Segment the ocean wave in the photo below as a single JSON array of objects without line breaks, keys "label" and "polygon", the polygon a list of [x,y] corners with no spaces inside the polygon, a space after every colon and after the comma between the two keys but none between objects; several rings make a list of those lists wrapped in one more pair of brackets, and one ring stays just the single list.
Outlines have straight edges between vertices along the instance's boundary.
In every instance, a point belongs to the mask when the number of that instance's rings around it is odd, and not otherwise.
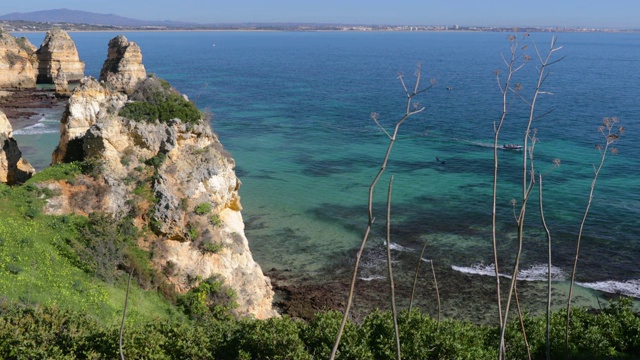
[{"label": "ocean wave", "polygon": [[386,279],[386,277],[385,276],[377,275],[370,275],[372,276],[362,277],[358,277],[359,280],[367,281],[371,281],[376,280]]},{"label": "ocean wave", "polygon": [[638,278],[637,280],[617,281],[610,280],[606,281],[593,282],[585,283],[576,282],[577,285],[588,288],[609,293],[613,293],[618,294],[640,298],[640,281]]},{"label": "ocean wave", "polygon": [[[54,122],[47,122],[42,120],[37,123],[27,127],[16,130],[12,133],[15,135],[31,135],[51,133],[55,133],[59,132],[59,126],[52,126]],[[56,124],[60,124],[57,121]]]},{"label": "ocean wave", "polygon": [[[547,280],[548,268],[546,264],[537,264],[520,270],[518,273],[518,279],[525,281],[543,281]],[[472,274],[486,276],[495,276],[495,267],[493,264],[487,265],[481,263],[465,267],[452,265],[451,268],[456,271],[468,274]],[[552,281],[561,281],[565,280],[564,272],[560,268],[552,266],[551,271],[551,275]],[[500,276],[506,278],[510,279],[513,277],[509,274],[500,273]]]},{"label": "ocean wave", "polygon": [[[406,252],[413,252],[416,250],[406,247],[405,247],[396,243],[391,242],[390,245],[390,249],[395,251]],[[385,248],[386,246],[386,241],[383,241]]]}]

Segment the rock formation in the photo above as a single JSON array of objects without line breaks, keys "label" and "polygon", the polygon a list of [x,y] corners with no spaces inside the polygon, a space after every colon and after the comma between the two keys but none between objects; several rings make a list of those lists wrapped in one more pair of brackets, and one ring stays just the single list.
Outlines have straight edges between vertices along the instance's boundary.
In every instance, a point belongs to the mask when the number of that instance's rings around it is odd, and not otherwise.
[{"label": "rock formation", "polygon": [[142,62],[142,55],[139,46],[134,42],[128,41],[124,35],[119,35],[110,40],[108,47],[108,54],[100,73],[100,80],[108,82],[120,91],[130,94],[139,80],[146,78],[146,71]]},{"label": "rock formation", "polygon": [[25,160],[24,160],[15,140],[12,136],[12,128],[7,118],[4,113],[0,111],[0,182],[9,184],[10,185],[23,183],[31,177],[35,173],[35,169]]},{"label": "rock formation", "polygon": [[113,115],[109,110],[122,107],[127,99],[125,95],[112,92],[91,78],[86,78],[81,81],[79,86],[69,99],[69,102],[61,120],[61,128],[60,141],[52,156],[52,163],[67,162],[78,160],[80,155],[81,157],[84,137],[89,128],[99,120],[104,117]]},{"label": "rock formation", "polygon": [[84,62],[80,61],[76,47],[74,42],[64,30],[60,29],[53,29],[47,33],[41,46],[36,52],[38,63],[38,71],[37,82],[53,84],[59,72],[63,72],[65,77],[68,82],[76,82],[84,77]]},{"label": "rock formation", "polygon": [[27,88],[35,88],[37,72],[30,59],[35,52],[35,48],[27,39],[23,37],[19,39],[0,29],[0,88],[22,89]]},{"label": "rock formation", "polygon": [[[206,279],[214,276],[224,280],[224,284],[236,290],[239,314],[265,318],[277,315],[272,307],[273,295],[269,279],[263,275],[261,268],[253,259],[245,236],[238,190],[240,183],[234,171],[235,162],[224,150],[205,119],[190,124],[176,118],[165,122],[132,120],[118,115],[127,97],[109,84],[87,78],[73,91],[63,120],[60,143],[53,157],[53,162],[89,159],[98,164],[99,170],[94,182],[79,190],[86,192],[86,187],[99,188],[103,194],[98,198],[84,202],[84,212],[103,211],[118,217],[133,213],[137,226],[152,229],[140,242],[142,247],[151,249],[154,256],[153,261],[160,270],[170,264],[174,271],[168,278],[182,293],[197,285],[194,279]],[[54,191],[60,195],[49,200],[47,212],[60,213],[74,208],[68,205],[73,194],[67,191]],[[86,209],[88,203],[94,204],[95,209]],[[49,184],[53,188],[61,185]],[[155,81],[151,78],[144,81]]]}]

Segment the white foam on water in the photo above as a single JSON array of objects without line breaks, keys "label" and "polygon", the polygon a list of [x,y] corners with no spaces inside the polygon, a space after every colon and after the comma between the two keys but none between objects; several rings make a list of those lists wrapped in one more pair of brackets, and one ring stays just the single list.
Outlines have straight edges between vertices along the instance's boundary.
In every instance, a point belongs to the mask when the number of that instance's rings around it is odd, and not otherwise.
[{"label": "white foam on water", "polygon": [[[391,242],[390,247],[391,250],[403,252],[414,252],[414,249],[413,249],[406,247],[403,246],[396,243]],[[383,241],[385,248],[386,246],[386,241]]]},{"label": "white foam on water", "polygon": [[605,292],[610,293],[620,294],[633,297],[640,298],[640,279],[636,279],[637,280],[617,281],[612,280],[604,281],[593,282],[583,283],[577,282],[577,284],[583,287]]},{"label": "white foam on water", "polygon": [[55,133],[59,132],[59,122],[50,121],[43,117],[37,123],[27,127],[19,129],[14,131],[13,134],[18,135],[33,135],[51,133]]},{"label": "white foam on water", "polygon": [[424,258],[421,258],[421,260],[428,263],[432,262],[432,260]]},{"label": "white foam on water", "polygon": [[[521,269],[518,274],[518,279],[525,281],[547,281],[548,267],[544,264],[539,264],[523,269]],[[452,266],[452,269],[456,271],[468,274],[472,274],[486,276],[495,276],[495,268],[493,264],[487,265],[481,263],[475,264],[468,267],[456,266]],[[551,271],[551,275],[552,281],[561,281],[565,280],[564,272],[559,268],[552,266]],[[511,279],[513,277],[509,274],[500,273],[501,278],[502,277]]]},{"label": "white foam on water", "polygon": [[360,280],[367,281],[379,280],[386,279],[386,277],[384,276],[376,275],[372,275],[370,276],[365,277],[361,277],[357,278]]}]

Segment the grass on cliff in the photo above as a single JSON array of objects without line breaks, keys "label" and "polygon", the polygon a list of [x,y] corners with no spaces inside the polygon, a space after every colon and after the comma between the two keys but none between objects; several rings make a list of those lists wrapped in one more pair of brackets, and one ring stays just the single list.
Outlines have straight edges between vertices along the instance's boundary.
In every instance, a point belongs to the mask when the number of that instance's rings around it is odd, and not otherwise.
[{"label": "grass on cliff", "polygon": [[[37,182],[52,179],[69,179],[81,171],[78,164],[65,164],[51,167],[38,174],[25,185],[11,188],[0,183],[0,297],[11,303],[36,304],[72,309],[90,314],[102,323],[114,323],[121,317],[125,294],[126,284],[122,278],[113,278],[111,282],[97,277],[95,271],[87,271],[73,245],[83,241],[83,232],[89,222],[86,217],[76,216],[55,216],[43,215],[41,210],[45,200],[51,194],[49,189],[36,186]],[[148,320],[158,318],[167,318],[180,313],[175,307],[154,291],[145,291],[135,284],[130,295],[128,317],[133,320],[138,319]]]}]

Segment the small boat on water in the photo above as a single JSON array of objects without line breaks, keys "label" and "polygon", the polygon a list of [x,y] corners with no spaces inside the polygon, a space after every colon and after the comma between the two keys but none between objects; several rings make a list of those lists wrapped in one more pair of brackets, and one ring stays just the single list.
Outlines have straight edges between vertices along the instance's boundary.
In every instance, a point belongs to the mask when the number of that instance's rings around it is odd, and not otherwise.
[{"label": "small boat on water", "polygon": [[522,145],[512,144],[503,144],[502,149],[505,150],[522,150],[523,148],[523,146]]}]

